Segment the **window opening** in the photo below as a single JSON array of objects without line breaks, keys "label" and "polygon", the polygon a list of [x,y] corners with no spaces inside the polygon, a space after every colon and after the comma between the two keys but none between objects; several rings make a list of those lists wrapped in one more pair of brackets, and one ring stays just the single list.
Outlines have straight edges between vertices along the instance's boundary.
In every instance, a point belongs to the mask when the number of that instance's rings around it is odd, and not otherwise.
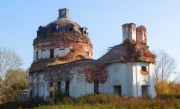
[{"label": "window opening", "polygon": [[147,71],[146,67],[144,66],[142,66],[142,71]]},{"label": "window opening", "polygon": [[38,51],[36,51],[36,60],[38,60]]},{"label": "window opening", "polygon": [[71,26],[69,29],[70,32],[74,30],[73,29]]},{"label": "window opening", "polygon": [[84,31],[84,35],[88,34],[86,33],[88,32]]},{"label": "window opening", "polygon": [[54,58],[54,49],[50,49],[50,58]]},{"label": "window opening", "polygon": [[66,81],[65,90],[66,95],[69,96],[69,81]]},{"label": "window opening", "polygon": [[49,88],[50,94],[50,98],[53,98],[53,94],[54,90],[53,83],[50,83],[50,90]]}]

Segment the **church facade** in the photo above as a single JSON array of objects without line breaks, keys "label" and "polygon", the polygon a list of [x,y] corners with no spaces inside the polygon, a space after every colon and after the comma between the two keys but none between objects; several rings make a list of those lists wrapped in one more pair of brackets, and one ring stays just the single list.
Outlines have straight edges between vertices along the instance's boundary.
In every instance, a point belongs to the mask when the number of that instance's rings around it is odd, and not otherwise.
[{"label": "church facade", "polygon": [[34,97],[39,96],[46,100],[53,97],[54,93],[60,91],[60,90],[70,97],[75,98],[89,94],[96,93],[117,94],[123,96],[129,96],[137,98],[139,97],[146,96],[152,98],[156,97],[155,88],[155,79],[156,81],[155,72],[155,55],[150,52],[147,43],[147,37],[146,30],[145,26],[136,27],[136,24],[132,23],[129,23],[122,25],[122,34],[123,42],[110,48],[106,54],[96,60],[92,59],[93,50],[93,46],[89,38],[88,33],[86,27],[82,27],[73,21],[69,17],[69,10],[65,8],[59,10],[59,15],[58,19],[52,22],[45,26],[39,26],[36,37],[33,42],[34,51],[33,56],[33,62],[31,65],[29,73],[29,80],[28,97]]}]

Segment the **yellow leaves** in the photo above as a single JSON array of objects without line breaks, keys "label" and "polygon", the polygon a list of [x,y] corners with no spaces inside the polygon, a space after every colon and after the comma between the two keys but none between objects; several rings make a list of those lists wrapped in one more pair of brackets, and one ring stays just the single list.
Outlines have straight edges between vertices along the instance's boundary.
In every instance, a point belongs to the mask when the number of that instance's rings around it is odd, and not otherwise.
[{"label": "yellow leaves", "polygon": [[169,82],[164,80],[165,81],[159,80],[158,79],[156,86],[156,91],[157,95],[176,95],[180,94],[180,83]]}]

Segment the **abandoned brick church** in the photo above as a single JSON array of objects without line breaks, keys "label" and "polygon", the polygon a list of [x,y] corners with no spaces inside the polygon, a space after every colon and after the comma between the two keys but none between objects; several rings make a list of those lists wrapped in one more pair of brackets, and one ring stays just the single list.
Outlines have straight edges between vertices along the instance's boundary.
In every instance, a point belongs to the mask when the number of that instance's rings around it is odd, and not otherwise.
[{"label": "abandoned brick church", "polygon": [[34,51],[33,54],[33,62],[31,65],[29,73],[29,81],[28,96],[34,97],[39,96],[46,100],[53,96],[55,92],[61,90],[67,95],[74,98],[93,93],[118,94],[124,96],[131,96],[136,98],[140,97],[145,96],[152,98],[156,97],[155,88],[155,55],[150,52],[147,43],[147,37],[146,30],[145,26],[138,26],[137,28],[135,23],[129,23],[122,25],[122,34],[123,42],[113,47],[105,54],[97,60],[92,59],[93,50],[93,46],[89,38],[87,29],[86,27],[82,27],[73,21],[69,17],[69,10],[65,8],[59,10],[59,15],[58,19],[50,23],[45,26],[39,26],[37,33],[37,37],[34,39],[33,44]]}]

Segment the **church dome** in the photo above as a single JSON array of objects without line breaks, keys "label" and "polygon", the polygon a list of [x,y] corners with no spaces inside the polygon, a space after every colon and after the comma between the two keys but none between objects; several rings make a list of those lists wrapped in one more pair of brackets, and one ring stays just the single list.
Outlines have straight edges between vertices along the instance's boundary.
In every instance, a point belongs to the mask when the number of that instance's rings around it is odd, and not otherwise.
[{"label": "church dome", "polygon": [[[69,10],[65,8],[59,10],[59,15],[58,19],[50,23],[45,26],[39,26],[37,33],[37,37],[35,38],[33,42],[34,50],[34,61],[30,69],[32,72],[41,70],[45,70],[46,67],[50,65],[62,64],[64,63],[71,62],[76,60],[85,59],[91,59],[92,57],[92,45],[90,40],[89,39],[87,29],[86,27],[82,27],[73,21],[69,18]],[[43,62],[43,65],[39,65],[42,64]],[[40,68],[43,67],[42,69]]]},{"label": "church dome", "polygon": [[81,27],[76,23],[69,18],[58,18],[58,19],[50,23],[46,26],[46,28],[51,30],[54,31],[59,30],[57,29],[61,30],[65,29],[64,30],[68,29],[72,29],[72,30],[69,31],[73,31],[74,28],[75,32],[76,31],[80,33],[81,33],[80,29]]}]

